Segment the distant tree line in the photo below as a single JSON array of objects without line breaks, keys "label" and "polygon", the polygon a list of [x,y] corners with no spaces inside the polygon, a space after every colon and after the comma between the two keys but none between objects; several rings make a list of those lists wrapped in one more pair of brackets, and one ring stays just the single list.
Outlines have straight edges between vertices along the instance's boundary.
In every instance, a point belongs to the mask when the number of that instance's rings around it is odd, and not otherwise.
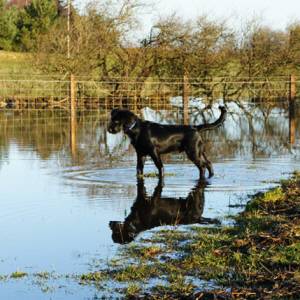
[{"label": "distant tree line", "polygon": [[43,34],[47,34],[52,26],[58,21],[64,10],[64,6],[63,1],[53,0],[20,0],[18,1],[14,0],[8,1],[4,0],[0,0],[0,49],[4,50],[23,51],[33,51],[37,49],[37,41],[39,36]]},{"label": "distant tree line", "polygon": [[[93,75],[99,79],[117,77],[133,77],[140,81],[144,81],[149,77],[181,77],[185,74],[194,78],[210,79],[217,76],[236,76],[248,78],[257,77],[269,77],[299,71],[300,67],[300,23],[296,22],[283,31],[276,30],[262,25],[255,20],[246,22],[240,30],[235,30],[228,26],[226,22],[212,19],[207,16],[201,16],[193,21],[185,21],[174,15],[168,16],[157,20],[148,34],[138,40],[134,38],[138,22],[139,11],[145,6],[138,0],[122,0],[118,1],[110,0],[90,2],[83,13],[72,6],[69,34],[67,30],[66,3],[62,1],[50,0],[32,0],[28,5],[21,8],[0,0],[0,49],[8,50],[32,52],[36,55],[35,60],[37,64],[47,72],[55,72]],[[68,33],[71,40],[69,50],[67,39]],[[71,56],[67,60],[68,50]]]}]

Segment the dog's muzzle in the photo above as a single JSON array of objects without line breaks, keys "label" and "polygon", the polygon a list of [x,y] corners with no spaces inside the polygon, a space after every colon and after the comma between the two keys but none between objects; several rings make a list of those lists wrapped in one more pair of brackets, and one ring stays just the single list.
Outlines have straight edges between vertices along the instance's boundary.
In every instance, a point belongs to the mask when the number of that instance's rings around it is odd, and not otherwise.
[{"label": "dog's muzzle", "polygon": [[107,131],[112,134],[114,134],[115,133],[113,129],[110,127],[108,127]]},{"label": "dog's muzzle", "polygon": [[107,129],[108,132],[112,134],[115,134],[119,132],[121,130],[117,130],[120,129],[115,126],[112,125],[114,124],[110,124]]}]

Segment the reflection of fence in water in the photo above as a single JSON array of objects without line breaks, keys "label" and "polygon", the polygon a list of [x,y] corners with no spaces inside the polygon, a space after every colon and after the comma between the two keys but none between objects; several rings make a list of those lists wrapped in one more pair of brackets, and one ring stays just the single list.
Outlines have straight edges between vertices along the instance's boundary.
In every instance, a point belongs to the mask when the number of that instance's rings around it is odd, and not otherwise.
[{"label": "reflection of fence in water", "polygon": [[[76,119],[76,127],[74,128],[68,111],[64,110],[32,110],[27,109],[23,110],[4,110],[0,111],[0,126],[1,130],[0,137],[0,147],[1,151],[12,142],[13,144],[20,145],[24,148],[34,151],[43,159],[50,159],[51,155],[68,156],[70,153],[75,155],[80,141],[85,147],[86,152],[94,155],[99,142],[103,142],[105,138],[105,132],[99,132],[99,124],[104,121],[101,115],[98,111],[86,111],[78,113]],[[86,155],[78,158],[85,159]],[[75,150],[74,154],[69,150]],[[102,126],[103,130],[106,127]]]},{"label": "reflection of fence in water", "polygon": [[[52,154],[62,157],[71,156],[77,162],[89,162],[102,159],[107,160],[110,151],[106,127],[107,118],[103,118],[103,114],[98,110],[85,111],[78,111],[74,121],[67,110],[6,110],[0,111],[0,125],[1,129],[0,142],[11,140],[37,152],[42,159],[50,159]],[[207,142],[206,149],[211,149],[211,153],[215,153],[218,148],[216,156],[221,157],[230,153],[234,156],[236,151],[248,151],[249,144],[253,144],[253,153],[259,153],[260,149],[266,154],[270,149],[276,151],[287,144],[288,135],[287,126],[287,104],[283,104],[271,110],[268,106],[245,103],[243,108],[232,102],[226,104],[229,111],[227,121],[222,129],[218,132],[208,133],[204,137]],[[149,115],[144,115],[148,120],[166,121],[179,124],[183,116],[172,111],[151,111],[147,110]],[[213,110],[209,109],[204,112],[200,110],[194,110],[190,117],[191,123],[197,124],[213,120],[218,116],[219,112],[215,104]],[[115,151],[113,155],[123,155],[122,149]],[[300,113],[296,111],[295,120]],[[296,135],[296,126],[294,133]]]}]

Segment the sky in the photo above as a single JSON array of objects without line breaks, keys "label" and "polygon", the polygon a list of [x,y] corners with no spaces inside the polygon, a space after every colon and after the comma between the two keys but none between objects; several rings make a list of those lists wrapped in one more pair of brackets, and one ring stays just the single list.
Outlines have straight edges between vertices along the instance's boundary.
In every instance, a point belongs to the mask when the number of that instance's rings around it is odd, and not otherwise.
[{"label": "sky", "polygon": [[[207,15],[215,19],[226,19],[228,23],[234,27],[239,28],[244,21],[252,19],[255,17],[259,18],[263,24],[270,26],[274,29],[284,30],[288,25],[300,19],[300,0],[218,0],[141,0],[147,3],[154,3],[154,6],[149,13],[143,16],[143,21],[142,21],[145,32],[149,32],[150,29],[156,17],[170,14],[174,12],[179,16],[185,19],[192,19],[200,15]],[[90,0],[77,0],[77,4],[82,5]]]}]

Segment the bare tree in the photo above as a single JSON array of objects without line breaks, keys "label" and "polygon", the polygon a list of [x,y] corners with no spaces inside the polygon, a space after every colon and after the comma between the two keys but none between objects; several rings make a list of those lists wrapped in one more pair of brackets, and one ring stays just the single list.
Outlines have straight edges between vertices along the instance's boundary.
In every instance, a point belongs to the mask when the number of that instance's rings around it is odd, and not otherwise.
[{"label": "bare tree", "polygon": [[67,59],[67,22],[66,18],[61,18],[46,35],[41,36],[37,53],[37,61],[40,66],[47,70],[56,71],[63,73],[68,72],[75,74],[91,74],[99,78],[113,74],[118,67],[115,62],[120,47],[124,47],[126,34],[130,31],[136,20],[134,17],[135,11],[139,6],[139,2],[135,0],[123,0],[122,2],[118,1],[118,5],[112,1],[105,1],[101,5],[95,1],[88,4],[83,15],[78,14],[74,9],[72,10],[70,32],[70,59]]},{"label": "bare tree", "polygon": [[300,22],[297,22],[289,26],[288,31],[289,41],[288,39],[289,55],[289,64],[292,70],[296,71],[300,71]]}]

